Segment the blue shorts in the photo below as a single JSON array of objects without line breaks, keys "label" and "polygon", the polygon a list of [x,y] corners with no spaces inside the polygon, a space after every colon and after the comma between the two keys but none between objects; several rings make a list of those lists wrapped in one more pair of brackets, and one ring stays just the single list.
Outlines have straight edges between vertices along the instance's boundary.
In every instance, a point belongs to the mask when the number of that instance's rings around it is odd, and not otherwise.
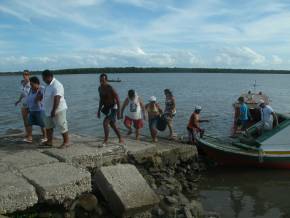
[{"label": "blue shorts", "polygon": [[111,106],[104,106],[102,109],[102,114],[103,112],[106,116],[105,119],[107,119],[113,122],[116,122],[117,118],[117,109],[114,109],[114,105],[109,105]]},{"label": "blue shorts", "polygon": [[43,111],[30,111],[29,114],[28,122],[29,126],[33,126],[34,125],[39,126],[43,128],[44,128],[45,125],[44,124],[43,118],[44,114]]},{"label": "blue shorts", "polygon": [[159,116],[155,117],[149,118],[149,128],[152,129],[156,129],[157,128],[157,124],[158,122]]}]

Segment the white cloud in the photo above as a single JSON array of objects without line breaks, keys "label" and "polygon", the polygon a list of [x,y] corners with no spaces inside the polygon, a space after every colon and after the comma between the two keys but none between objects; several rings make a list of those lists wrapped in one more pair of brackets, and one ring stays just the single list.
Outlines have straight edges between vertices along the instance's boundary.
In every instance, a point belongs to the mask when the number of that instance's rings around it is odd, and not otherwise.
[{"label": "white cloud", "polygon": [[229,67],[229,66],[243,68],[249,68],[255,66],[259,67],[265,62],[266,58],[266,57],[260,54],[248,47],[237,47],[239,48],[234,48],[228,49],[230,48],[223,49],[221,53],[215,58],[215,62],[219,65],[221,66],[225,65]]},{"label": "white cloud", "polygon": [[280,57],[276,55],[272,55],[272,60],[273,64],[275,64],[279,65],[283,63],[283,61]]},{"label": "white cloud", "polygon": [[48,56],[30,57],[24,56],[16,57],[18,56],[0,57],[0,71],[16,71],[25,69],[36,70],[41,70],[46,68],[55,69],[69,68],[88,67],[125,67],[129,66],[146,67],[197,67],[203,64],[201,60],[190,52],[181,52],[179,51],[167,53],[166,52],[160,53],[146,52],[140,48],[135,49],[107,49],[87,50],[75,52],[70,54],[65,54]]},{"label": "white cloud", "polygon": [[29,23],[30,21],[31,20],[24,15],[25,14],[20,13],[17,11],[11,9],[7,7],[0,5],[0,12],[2,12],[8,14],[17,18],[20,20],[25,21],[23,22],[27,22]]}]

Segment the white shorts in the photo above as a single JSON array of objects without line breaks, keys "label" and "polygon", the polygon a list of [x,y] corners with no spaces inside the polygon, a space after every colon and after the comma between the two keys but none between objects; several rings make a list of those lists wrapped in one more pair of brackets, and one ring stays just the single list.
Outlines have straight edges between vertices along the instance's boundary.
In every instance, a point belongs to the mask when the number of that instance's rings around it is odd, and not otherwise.
[{"label": "white shorts", "polygon": [[64,111],[57,112],[55,116],[56,117],[50,118],[52,117],[45,116],[44,121],[46,130],[47,129],[52,129],[56,127],[58,127],[60,130],[62,134],[67,132],[68,130],[68,126],[66,116],[66,110],[62,110]]}]

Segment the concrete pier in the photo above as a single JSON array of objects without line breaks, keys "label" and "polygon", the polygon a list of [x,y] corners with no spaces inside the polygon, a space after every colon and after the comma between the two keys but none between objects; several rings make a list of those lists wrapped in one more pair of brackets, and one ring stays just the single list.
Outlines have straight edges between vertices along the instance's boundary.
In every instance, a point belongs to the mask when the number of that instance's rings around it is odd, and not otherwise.
[{"label": "concrete pier", "polygon": [[40,202],[53,202],[62,203],[64,200],[76,198],[83,193],[91,192],[92,188],[91,182],[94,173],[98,169],[103,166],[115,165],[117,163],[126,163],[133,159],[137,163],[141,163],[149,159],[155,164],[158,165],[160,161],[169,163],[181,160],[196,158],[197,152],[195,147],[179,143],[175,141],[161,140],[157,143],[151,143],[146,137],[139,141],[126,137],[124,145],[117,143],[117,139],[112,139],[110,144],[105,147],[100,147],[102,141],[100,138],[75,135],[71,135],[72,146],[65,149],[58,149],[57,146],[61,144],[60,140],[56,139],[56,147],[43,149],[38,147],[39,142],[37,136],[33,143],[29,144],[22,142],[22,135],[0,137],[0,214],[4,214],[24,210]]}]

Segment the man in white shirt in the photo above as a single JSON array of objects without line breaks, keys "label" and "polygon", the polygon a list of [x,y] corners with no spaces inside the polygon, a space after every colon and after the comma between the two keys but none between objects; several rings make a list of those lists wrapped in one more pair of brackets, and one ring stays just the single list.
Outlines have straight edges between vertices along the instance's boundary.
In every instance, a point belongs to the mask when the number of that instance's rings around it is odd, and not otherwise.
[{"label": "man in white shirt", "polygon": [[273,123],[274,121],[276,127],[278,124],[278,119],[276,114],[272,108],[268,104],[267,106],[263,100],[261,100],[260,103],[261,120],[262,122],[262,130],[271,130],[273,127]]},{"label": "man in white shirt", "polygon": [[52,72],[48,70],[42,71],[42,76],[43,80],[47,85],[44,92],[44,98],[43,100],[44,104],[45,122],[45,126],[47,130],[47,142],[43,146],[52,146],[53,138],[53,130],[56,126],[60,128],[63,138],[63,144],[59,148],[64,148],[69,146],[68,127],[66,117],[67,105],[64,96],[64,90],[63,86],[59,81],[55,79]]}]

